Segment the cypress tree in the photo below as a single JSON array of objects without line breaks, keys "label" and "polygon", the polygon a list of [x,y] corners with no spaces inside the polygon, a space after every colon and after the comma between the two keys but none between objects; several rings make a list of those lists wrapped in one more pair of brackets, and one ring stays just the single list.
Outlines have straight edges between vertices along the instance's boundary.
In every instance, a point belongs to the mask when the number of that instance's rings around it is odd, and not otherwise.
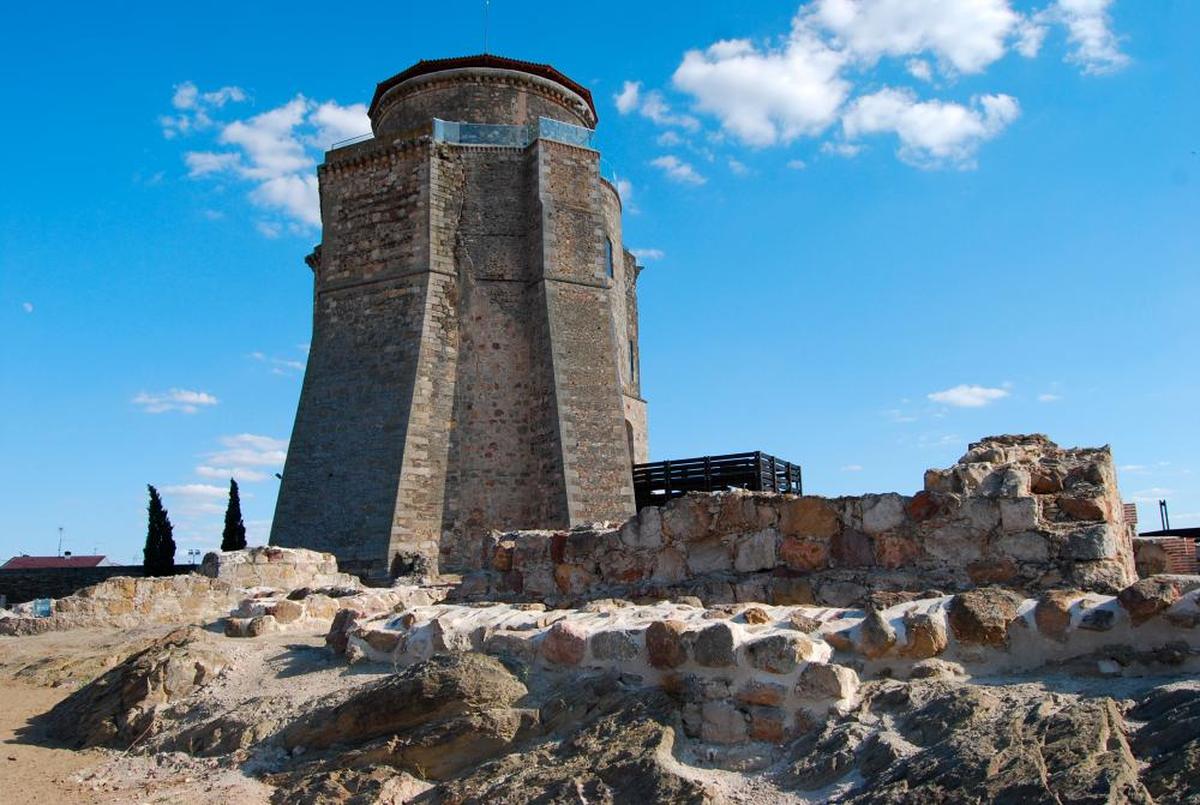
[{"label": "cypress tree", "polygon": [[240,499],[238,486],[235,480],[231,478],[230,485],[229,499],[227,508],[221,545],[221,551],[227,551],[240,550],[246,548],[246,531],[243,521],[240,505]]},{"label": "cypress tree", "polygon": [[174,557],[176,546],[173,536],[173,528],[166,509],[162,508],[161,540],[159,544],[158,563],[156,571],[158,575],[168,575],[174,572]]},{"label": "cypress tree", "polygon": [[159,494],[153,485],[148,485],[149,496],[147,537],[143,552],[145,572],[149,575],[160,575],[171,570],[174,564],[175,544],[173,538],[173,528]]}]

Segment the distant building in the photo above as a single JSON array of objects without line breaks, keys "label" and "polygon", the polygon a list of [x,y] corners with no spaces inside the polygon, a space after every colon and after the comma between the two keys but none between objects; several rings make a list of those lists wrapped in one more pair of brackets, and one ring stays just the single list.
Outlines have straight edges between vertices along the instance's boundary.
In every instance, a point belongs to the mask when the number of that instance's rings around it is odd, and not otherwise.
[{"label": "distant building", "polygon": [[35,556],[23,555],[12,558],[0,566],[0,570],[27,570],[50,569],[85,568],[117,566],[104,555],[76,556],[71,555],[63,556]]}]

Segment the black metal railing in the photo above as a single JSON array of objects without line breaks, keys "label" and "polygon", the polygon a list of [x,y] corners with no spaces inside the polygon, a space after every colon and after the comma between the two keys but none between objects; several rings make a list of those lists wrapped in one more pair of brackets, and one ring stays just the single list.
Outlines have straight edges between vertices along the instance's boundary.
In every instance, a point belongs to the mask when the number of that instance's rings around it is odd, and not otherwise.
[{"label": "black metal railing", "polygon": [[671,499],[693,491],[711,492],[732,489],[798,494],[802,494],[802,477],[800,465],[785,461],[760,451],[653,462],[634,465],[633,475],[636,503],[639,510],[646,506],[661,506]]}]

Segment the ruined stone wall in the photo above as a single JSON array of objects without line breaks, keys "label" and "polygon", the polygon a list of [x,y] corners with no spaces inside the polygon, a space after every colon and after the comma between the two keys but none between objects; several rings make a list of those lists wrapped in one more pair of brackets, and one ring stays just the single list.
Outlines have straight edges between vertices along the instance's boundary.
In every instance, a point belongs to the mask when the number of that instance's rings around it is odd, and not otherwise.
[{"label": "ruined stone wall", "polygon": [[707,602],[819,603],[841,607],[861,603],[871,591],[957,591],[988,583],[1032,591],[1071,586],[1103,592],[1119,591],[1137,578],[1109,449],[1061,449],[1042,436],[994,437],[975,444],[955,467],[927,472],[924,490],[912,496],[884,494],[837,498],[734,492],[688,495],[660,508],[649,507],[619,528],[598,526],[563,532],[525,532],[496,536],[490,571],[465,579],[462,596],[510,596],[557,601],[620,595],[663,597],[694,595]]},{"label": "ruined stone wall", "polygon": [[632,460],[635,464],[649,462],[649,438],[647,404],[641,393],[640,337],[637,296],[637,281],[641,269],[636,263],[636,258],[627,250],[622,256],[624,265],[625,323],[625,337],[627,345],[624,391],[624,407],[628,439],[631,444]]}]

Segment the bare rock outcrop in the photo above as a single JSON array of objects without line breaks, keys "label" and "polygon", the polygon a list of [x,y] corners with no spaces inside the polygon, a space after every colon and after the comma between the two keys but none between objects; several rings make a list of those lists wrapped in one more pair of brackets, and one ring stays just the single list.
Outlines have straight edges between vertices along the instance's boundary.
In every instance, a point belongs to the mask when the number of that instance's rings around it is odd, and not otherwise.
[{"label": "bare rock outcrop", "polygon": [[193,627],[183,627],[174,630],[75,692],[44,716],[44,724],[51,735],[73,747],[109,746],[124,749],[154,732],[158,726],[157,715],[161,707],[190,695],[207,685],[232,663],[221,649],[218,639],[203,630]]}]

